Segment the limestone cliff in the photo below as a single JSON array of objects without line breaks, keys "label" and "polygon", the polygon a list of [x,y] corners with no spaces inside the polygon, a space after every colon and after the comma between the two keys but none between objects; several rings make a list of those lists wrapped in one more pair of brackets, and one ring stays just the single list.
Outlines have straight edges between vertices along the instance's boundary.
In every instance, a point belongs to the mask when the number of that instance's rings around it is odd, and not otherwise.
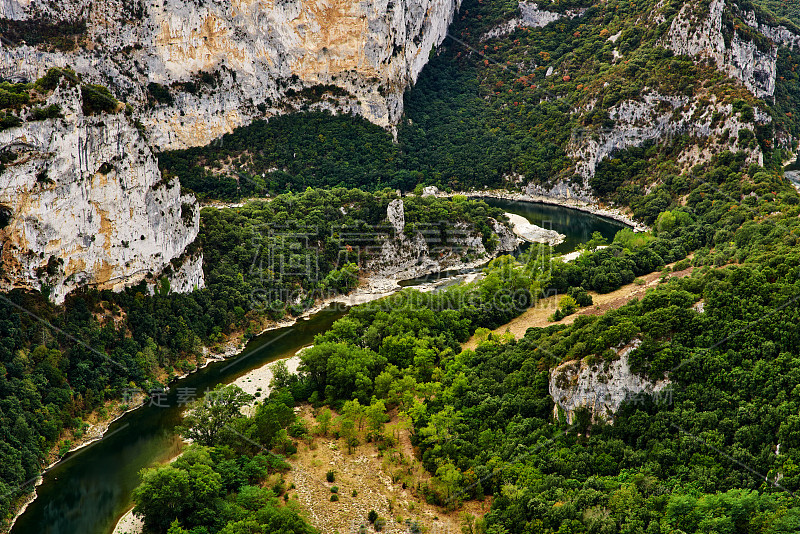
[{"label": "limestone cliff", "polygon": [[52,66],[71,66],[88,81],[108,85],[116,95],[136,107],[137,118],[145,125],[151,145],[162,150],[204,145],[257,117],[266,117],[298,109],[327,109],[357,113],[382,126],[394,126],[402,111],[402,95],[426,63],[432,49],[442,41],[460,0],[415,0],[360,2],[349,0],[222,0],[204,3],[193,0],[125,1],[65,0],[0,0],[0,18],[12,19],[25,28],[35,30],[37,24],[66,22],[85,23],[85,31],[74,36],[75,50],[64,52],[46,44],[4,43],[0,55],[0,76],[35,79]]},{"label": "limestone cliff", "polygon": [[154,281],[163,271],[171,276],[173,291],[186,291],[203,286],[202,256],[187,249],[199,232],[199,213],[194,196],[181,194],[178,181],[162,182],[155,157],[129,118],[123,112],[84,115],[80,88],[63,82],[45,101],[60,106],[62,117],[26,122],[20,126],[0,131],[0,149],[6,163],[0,177],[0,210],[3,216],[0,237],[2,267],[0,289],[7,290],[16,287],[41,290],[57,303],[62,302],[66,294],[78,287],[87,285],[103,289],[117,289],[144,280]]},{"label": "limestone cliff", "polygon": [[[590,183],[600,162],[626,149],[642,146],[649,142],[668,144],[677,137],[688,138],[693,141],[682,146],[677,163],[684,169],[706,162],[716,154],[726,151],[745,152],[750,163],[763,163],[764,156],[754,134],[758,131],[767,131],[772,119],[767,104],[755,103],[744,111],[731,105],[734,100],[715,92],[710,84],[695,84],[690,91],[677,91],[672,87],[637,86],[635,93],[609,106],[602,89],[613,85],[616,80],[611,76],[583,89],[599,95],[575,106],[570,113],[584,125],[575,127],[565,149],[575,167],[552,184],[526,183],[523,176],[510,173],[505,178],[529,195],[538,195],[573,201],[596,202]],[[670,2],[657,2],[655,8],[638,19],[637,23],[656,32],[655,45],[692,58],[697,64],[712,65],[731,78],[740,82],[744,88],[755,96],[769,101],[776,91],[778,50],[786,46],[790,51],[800,47],[800,36],[795,28],[781,25],[771,16],[736,0],[685,0],[677,6]],[[545,8],[534,2],[519,1],[518,13],[483,34],[480,40],[487,41],[510,33],[519,27],[536,28],[564,24],[564,20],[585,16],[585,10],[565,10],[554,3]],[[622,65],[635,59],[625,47],[624,29],[615,33],[606,31],[604,47],[610,48],[609,64]],[[569,62],[549,64],[537,58],[529,64],[518,63],[518,69],[535,68],[546,73],[546,79],[555,83],[568,80]],[[791,147],[793,139],[785,132],[771,141],[782,148]],[[604,117],[602,127],[592,117]]]},{"label": "limestone cliff", "polygon": [[608,422],[613,421],[613,415],[624,402],[643,402],[646,395],[656,396],[659,402],[669,401],[669,392],[664,390],[669,384],[668,379],[652,383],[631,372],[627,356],[640,342],[634,342],[618,350],[618,360],[590,365],[583,361],[571,361],[563,363],[551,371],[549,383],[549,390],[554,402],[554,416],[558,418],[562,413],[570,424],[574,422],[576,410],[583,408],[590,413],[593,421],[604,420]]},{"label": "limestone cliff", "polygon": [[677,54],[694,56],[699,60],[710,60],[721,70],[730,76],[739,80],[754,94],[759,97],[774,96],[777,70],[777,46],[793,47],[800,45],[800,37],[782,26],[775,26],[760,20],[756,11],[740,9],[737,3],[724,0],[711,0],[706,9],[696,2],[686,2],[671,22],[669,31],[662,43]]},{"label": "limestone cliff", "polygon": [[[679,135],[689,135],[700,141],[685,148],[679,159],[684,169],[707,161],[715,154],[726,150],[747,152],[750,162],[763,164],[763,155],[759,146],[745,130],[753,132],[756,127],[770,123],[772,119],[766,109],[754,108],[752,115],[736,112],[730,102],[721,102],[718,96],[705,88],[691,97],[679,94],[665,94],[646,88],[637,98],[621,101],[606,111],[614,126],[601,129],[576,130],[566,150],[576,162],[576,173],[584,178],[584,186],[561,184],[557,196],[565,195],[586,200],[591,197],[585,180],[594,175],[598,162],[618,151],[640,146],[649,141],[663,142]],[[727,75],[742,82],[745,88],[759,98],[771,97],[775,93],[778,46],[800,47],[800,36],[785,28],[760,19],[756,11],[743,11],[735,1],[711,0],[708,4],[686,1],[678,13],[667,19],[668,6],[664,3],[652,15],[652,24],[669,24],[669,28],[659,43],[676,54],[692,56],[699,62],[709,61]],[[576,114],[589,112],[601,104],[594,102],[585,109],[576,110]],[[609,40],[616,42],[617,36],[609,36]]]},{"label": "limestone cliff", "polygon": [[[661,94],[655,91],[648,91],[637,99],[620,102],[608,110],[608,116],[615,122],[613,127],[600,130],[575,131],[568,147],[569,154],[576,160],[576,172],[586,179],[594,175],[598,162],[616,152],[627,148],[641,146],[648,141],[667,142],[678,135],[689,135],[704,141],[685,148],[678,161],[686,168],[707,161],[723,150],[742,151],[748,154],[750,162],[763,164],[763,152],[750,134],[739,134],[746,130],[752,133],[756,125],[771,123],[771,118],[766,111],[754,108],[752,118],[736,111],[731,103],[721,103],[716,95],[709,93],[702,98]],[[572,196],[587,195],[586,190]]]}]

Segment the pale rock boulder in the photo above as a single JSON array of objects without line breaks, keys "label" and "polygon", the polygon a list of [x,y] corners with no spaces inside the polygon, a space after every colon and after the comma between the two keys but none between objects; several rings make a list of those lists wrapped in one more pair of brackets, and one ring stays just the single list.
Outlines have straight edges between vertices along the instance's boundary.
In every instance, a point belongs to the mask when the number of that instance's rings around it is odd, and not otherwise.
[{"label": "pale rock boulder", "polygon": [[523,240],[528,242],[537,243],[545,243],[554,246],[563,242],[566,236],[553,230],[540,227],[529,222],[526,218],[515,214],[505,213],[512,225],[513,233]]},{"label": "pale rock boulder", "polygon": [[32,122],[0,132],[0,150],[17,155],[0,175],[0,206],[7,224],[0,230],[0,237],[3,272],[0,278],[0,289],[7,290],[18,287],[46,292],[54,302],[61,303],[69,292],[81,286],[118,290],[144,280],[154,281],[168,264],[176,274],[172,286],[178,292],[203,286],[202,256],[184,254],[199,231],[199,212],[195,198],[181,193],[177,180],[163,181],[156,160],[139,132],[124,113],[110,113],[94,116],[83,115],[79,88],[62,85],[48,98],[47,104],[60,104],[64,117]]},{"label": "pale rock boulder", "polygon": [[524,186],[524,193],[531,196],[539,196],[566,201],[572,201],[583,202],[591,204],[595,203],[597,200],[592,194],[587,184],[583,183],[576,183],[564,181],[557,181],[556,183],[545,185],[531,182]]}]

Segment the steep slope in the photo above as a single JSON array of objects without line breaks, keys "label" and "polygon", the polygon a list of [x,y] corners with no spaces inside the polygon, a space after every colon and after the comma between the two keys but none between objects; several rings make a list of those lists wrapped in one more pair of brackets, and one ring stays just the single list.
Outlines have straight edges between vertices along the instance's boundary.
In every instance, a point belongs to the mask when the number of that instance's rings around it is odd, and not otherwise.
[{"label": "steep slope", "polygon": [[276,2],[269,0],[237,0],[207,3],[182,0],[119,2],[95,2],[91,0],[70,0],[63,2],[3,0],[0,6],[0,22],[5,38],[0,67],[1,76],[36,79],[50,67],[70,65],[88,80],[108,85],[117,96],[134,105],[153,146],[164,149],[203,145],[256,117],[265,117],[307,107],[357,113],[384,127],[394,125],[402,112],[402,92],[415,81],[432,48],[440,43],[458,5],[458,0],[413,0],[367,3],[344,0]]},{"label": "steep slope", "polygon": [[[800,104],[797,64],[800,29],[742,1],[646,1],[639,4],[617,1],[525,2],[513,3],[466,0],[446,39],[405,98],[404,117],[398,125],[398,147],[388,137],[344,117],[325,119],[323,114],[298,115],[237,130],[219,144],[171,154],[165,168],[178,175],[184,185],[208,196],[231,196],[342,182],[363,187],[412,189],[420,183],[455,189],[483,188],[487,183],[521,189],[531,194],[590,201],[611,200],[631,208],[635,216],[651,223],[665,206],[648,208],[646,196],[669,180],[728,151],[741,154],[746,163],[776,169],[795,154],[800,127],[796,111]],[[355,137],[369,135],[369,143],[353,143]]]},{"label": "steep slope", "polygon": [[101,289],[118,289],[147,279],[152,281],[163,272],[171,276],[173,291],[187,291],[203,286],[202,256],[188,248],[198,235],[199,213],[194,195],[181,193],[178,181],[162,181],[155,157],[129,118],[119,111],[92,113],[86,108],[87,97],[77,85],[62,79],[40,109],[60,109],[57,117],[31,121],[0,131],[0,144],[4,165],[1,172],[0,207],[4,215],[0,238],[2,245],[2,274],[0,286],[3,290],[20,287],[41,291],[57,303],[63,302],[65,295],[76,288],[88,285]]},{"label": "steep slope", "polygon": [[[449,174],[453,183],[469,181],[472,169],[485,168],[501,180],[535,193],[591,199],[610,194],[625,184],[651,188],[661,180],[657,173],[625,179],[625,171],[595,178],[598,166],[631,148],[654,147],[646,158],[667,166],[673,175],[708,161],[722,151],[744,152],[749,163],[772,165],[787,156],[796,145],[796,127],[792,119],[774,113],[771,104],[792,100],[785,88],[793,74],[792,52],[800,45],[800,32],[790,24],[783,24],[745,2],[724,1],[700,2],[675,0],[632,4],[621,2],[568,2],[520,3],[519,7],[466,2],[463,14],[451,30],[462,42],[448,41],[441,51],[442,60],[433,61],[429,77],[423,75],[407,106],[410,122],[401,136],[410,147],[442,152],[454,150],[444,131],[453,128],[456,117],[475,133],[474,146]],[[486,161],[485,145],[496,145],[507,161]],[[457,83],[440,82],[445,72]],[[441,153],[426,160],[442,161]],[[477,132],[488,128],[492,137]],[[432,107],[445,113],[429,113]],[[451,95],[454,88],[464,96]],[[468,112],[477,118],[462,118]]]}]

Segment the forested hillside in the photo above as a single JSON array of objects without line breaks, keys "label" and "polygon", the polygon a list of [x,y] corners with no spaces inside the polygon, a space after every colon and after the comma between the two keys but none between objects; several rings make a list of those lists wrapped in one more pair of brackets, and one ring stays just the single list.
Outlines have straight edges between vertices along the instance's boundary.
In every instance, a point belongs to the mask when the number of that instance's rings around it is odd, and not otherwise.
[{"label": "forested hillside", "polygon": [[758,0],[755,2],[778,16],[784,17],[796,24],[800,24],[800,5],[790,0]]},{"label": "forested hillside", "polygon": [[[546,191],[557,183],[568,184],[575,192],[609,198],[636,210],[646,202],[644,192],[674,180],[714,154],[729,150],[746,152],[749,162],[762,162],[767,169],[778,169],[796,146],[800,128],[795,111],[800,104],[796,52],[777,42],[774,97],[757,98],[741,81],[705,62],[665,47],[672,34],[670,21],[682,15],[683,1],[550,2],[538,11],[558,20],[541,28],[520,22],[517,3],[467,0],[450,30],[450,36],[436,52],[414,88],[406,94],[405,117],[398,129],[398,146],[392,144],[389,134],[358,119],[321,114],[291,115],[240,129],[208,147],[170,153],[161,158],[163,168],[177,175],[184,185],[207,197],[228,198],[342,181],[367,188],[390,186],[409,190],[419,183],[457,190],[484,186],[539,187]],[[754,5],[728,2],[721,17],[721,38],[756,42],[766,48],[768,41],[741,20]],[[765,11],[755,11],[763,24],[780,25],[780,21]],[[571,8],[580,16],[564,15]]]},{"label": "forested hillside", "polygon": [[[0,517],[7,519],[15,501],[32,490],[32,484],[44,464],[49,463],[54,446],[62,454],[84,435],[87,427],[82,418],[111,400],[119,398],[127,387],[147,391],[165,386],[171,378],[191,370],[203,362],[202,347],[206,346],[219,353],[229,335],[246,341],[278,319],[299,315],[318,300],[350,291],[357,285],[366,256],[352,253],[365,245],[376,247],[396,232],[386,220],[387,206],[396,197],[394,192],[372,193],[340,188],[282,195],[269,201],[253,202],[239,209],[203,209],[200,239],[194,246],[204,249],[207,287],[188,294],[172,294],[166,277],[158,281],[153,295],[145,282],[120,293],[87,289],[69,297],[63,306],[55,306],[41,295],[16,290],[0,297],[0,466]],[[494,238],[487,217],[503,218],[502,212],[477,201],[413,197],[405,201],[405,219],[411,234],[416,226],[434,223],[444,242],[456,223],[468,224],[491,247]],[[441,221],[450,221],[447,227],[438,228]]]},{"label": "forested hillside", "polygon": [[[482,282],[433,295],[411,292],[354,309],[304,353],[300,379],[282,383],[297,402],[310,402],[324,414],[326,405],[342,414],[334,424],[348,448],[373,439],[390,452],[398,443],[379,423],[366,433],[354,432],[355,422],[378,410],[396,410],[412,424],[412,442],[431,479],[425,482],[402,474],[399,480],[417,497],[450,511],[467,501],[490,499],[491,509],[481,520],[465,522],[465,533],[559,533],[796,532],[800,525],[797,425],[797,288],[800,196],[782,175],[782,161],[792,158],[798,136],[796,50],[778,45],[774,96],[754,96],[760,87],[740,74],[665,47],[671,22],[686,2],[542,2],[555,20],[542,28],[506,23],[521,15],[516,2],[467,1],[447,40],[406,99],[406,116],[397,133],[401,150],[381,159],[399,188],[428,183],[454,189],[491,185],[550,187],[559,182],[626,207],[654,231],[641,237],[622,231],[612,245],[569,264],[548,265],[536,257],[494,260]],[[640,300],[599,316],[580,316],[573,324],[530,329],[521,340],[491,336],[473,351],[460,347],[478,327],[496,328],[521,311],[498,307],[491,291],[527,288],[526,300],[552,289],[578,297],[563,305],[557,318],[574,311],[586,288],[605,293],[674,261],[686,276],[670,279],[670,269],[662,270],[662,283]],[[551,397],[561,369],[583,366],[601,374],[622,360],[644,381],[668,380],[669,397],[637,394],[610,415],[580,405],[570,415]],[[721,17],[725,43],[744,38],[766,53],[770,46],[742,20],[752,4],[728,2]],[[320,136],[341,131],[342,118],[315,117]],[[792,16],[792,5],[763,4],[778,16]],[[284,188],[301,174],[282,165]],[[607,154],[595,149],[617,135],[620,142]],[[791,24],[759,10],[761,20]],[[327,171],[316,165],[315,177],[324,181]],[[710,3],[696,3],[700,14]]]},{"label": "forested hillside", "polygon": [[[152,532],[208,534],[312,532],[308,524],[276,498],[287,489],[266,480],[287,468],[267,451],[290,455],[299,440],[314,439],[289,413],[302,402],[341,413],[334,423],[343,451],[367,441],[400,454],[382,416],[389,412],[409,423],[414,453],[428,472],[424,482],[402,474],[392,482],[449,513],[476,499],[487,502],[488,514],[464,527],[470,533],[791,533],[800,529],[799,349],[800,195],[783,175],[783,163],[795,159],[800,128],[799,41],[772,42],[759,24],[792,32],[799,13],[793,3],[707,0],[552,0],[533,5],[509,0],[465,0],[447,38],[408,93],[397,136],[354,116],[299,112],[239,129],[206,147],[159,154],[160,169],[205,200],[262,197],[237,208],[204,208],[196,250],[204,251],[207,288],[175,296],[162,280],[150,296],[144,284],[119,293],[86,289],[56,308],[39,294],[12,291],[0,303],[0,512],[6,518],[54,446],[83,433],[82,417],[130,386],[147,389],[196,366],[204,344],[216,348],[232,335],[249,339],[270,321],[305,311],[317,297],[352,290],[361,266],[344,256],[366,243],[341,236],[338,228],[376,228],[388,237],[400,233],[386,217],[397,187],[407,192],[428,184],[456,191],[490,186],[614,203],[653,229],[641,235],[622,230],[608,248],[590,250],[570,264],[536,255],[495,258],[480,281],[429,294],[411,290],[352,310],[303,353],[299,377],[283,376],[252,419],[235,416],[236,429],[249,445],[222,435],[202,443],[174,466],[146,472],[136,503]],[[669,402],[648,394],[623,402],[616,414],[602,413],[579,403],[571,414],[552,397],[553,386],[576,387],[554,371],[564,365],[606,371],[624,360],[639,381],[669,381]],[[456,223],[471,223],[488,251],[496,250],[489,223],[503,215],[478,201],[405,197],[404,234],[433,222],[446,243]],[[522,339],[491,336],[472,351],[461,347],[480,328],[499,328],[553,291],[566,296],[548,328],[530,328]],[[563,323],[559,320],[589,301],[587,290],[605,294],[644,275],[662,272],[659,286],[621,308]],[[711,15],[718,6],[720,57],[704,56],[690,37]],[[301,272],[281,279],[259,259],[267,250],[300,265],[319,260],[314,277]],[[746,69],[730,59],[733,42],[753,60]],[[369,431],[355,431],[368,413],[377,414]],[[198,421],[189,419],[183,433],[195,437]],[[274,228],[287,228],[294,237],[286,241]]]}]

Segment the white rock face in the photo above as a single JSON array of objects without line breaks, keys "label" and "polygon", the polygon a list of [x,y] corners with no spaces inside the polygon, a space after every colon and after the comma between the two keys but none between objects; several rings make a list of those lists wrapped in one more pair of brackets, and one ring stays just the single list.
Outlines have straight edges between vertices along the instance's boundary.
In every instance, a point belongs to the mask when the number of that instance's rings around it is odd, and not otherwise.
[{"label": "white rock face", "polygon": [[481,37],[481,41],[503,36],[511,33],[518,27],[532,27],[536,28],[543,27],[564,17],[571,19],[582,15],[587,9],[580,9],[568,10],[563,13],[549,11],[540,9],[538,3],[534,2],[527,2],[523,0],[519,2],[520,16],[509,20],[493,28],[487,32]]},{"label": "white rock face", "polygon": [[203,255],[200,253],[188,257],[184,260],[178,269],[173,271],[169,276],[170,282],[170,291],[178,293],[188,293],[201,288],[205,287],[203,268]]},{"label": "white rock face", "polygon": [[[204,145],[257,117],[267,117],[301,108],[324,109],[359,114],[384,127],[393,126],[401,115],[403,91],[416,80],[432,49],[442,41],[460,0],[378,0],[371,2],[348,0],[221,0],[201,3],[193,0],[111,0],[102,3],[91,0],[0,0],[0,16],[19,20],[44,19],[73,21],[87,19],[87,45],[75,52],[46,52],[27,46],[4,47],[0,52],[0,76],[33,79],[42,76],[49,67],[70,65],[87,80],[109,86],[118,97],[135,106],[152,145],[162,150]],[[148,84],[152,82],[169,87],[173,102],[147,105]]]},{"label": "white rock face", "polygon": [[199,213],[194,196],[181,194],[177,180],[163,183],[154,155],[128,117],[121,113],[86,116],[82,113],[79,88],[62,85],[48,99],[47,104],[60,104],[64,118],[25,123],[21,126],[0,132],[0,150],[16,153],[16,158],[0,175],[0,208],[11,220],[0,231],[3,270],[0,289],[6,290],[16,287],[48,291],[52,300],[59,304],[70,291],[84,285],[116,290],[159,274],[172,259],[180,259],[172,290],[181,291],[203,286],[202,257],[183,258],[186,247],[196,239],[199,228]]},{"label": "white rock face", "polygon": [[489,218],[490,225],[500,241],[499,250],[506,252],[510,252],[516,249],[519,244],[519,240],[516,236],[513,231],[503,224],[493,218]]},{"label": "white rock face", "polygon": [[587,184],[576,184],[560,181],[550,186],[545,186],[534,183],[529,183],[525,186],[524,191],[526,195],[544,197],[566,201],[576,201],[594,204],[597,200],[592,194]]},{"label": "white rock face", "polygon": [[[755,96],[762,97],[774,96],[777,68],[777,43],[792,48],[796,45],[800,45],[800,36],[794,34],[783,26],[775,27],[759,23],[755,12],[740,12],[738,6],[733,4],[726,6],[726,0],[711,0],[707,13],[694,2],[686,2],[671,24],[663,45],[681,55],[688,55],[714,62],[718,68],[730,76],[740,80]],[[738,30],[723,28],[723,15],[726,9],[734,10],[752,29],[761,33],[773,41],[759,47],[754,41],[744,38]]]},{"label": "white rock face", "polygon": [[518,243],[509,228],[491,218],[489,222],[497,236],[499,244],[492,255],[484,247],[480,232],[466,223],[457,223],[448,228],[447,242],[443,242],[438,224],[430,227],[418,228],[412,236],[407,235],[401,230],[405,224],[405,218],[402,200],[396,199],[391,202],[387,209],[387,219],[397,231],[400,221],[404,223],[393,239],[388,237],[380,243],[379,248],[366,258],[365,269],[373,277],[382,277],[400,279],[406,279],[444,270],[463,267],[469,264],[485,261],[498,253],[514,251]]},{"label": "white rock face", "polygon": [[387,211],[387,219],[394,228],[396,233],[400,235],[403,231],[405,226],[405,219],[403,201],[399,198],[391,201],[388,206]]},{"label": "white rock face", "polygon": [[568,10],[564,13],[553,12],[539,9],[538,3],[521,1],[519,4],[521,15],[522,25],[529,27],[543,27],[555,21],[565,17],[571,19],[581,15],[587,10],[583,9]]},{"label": "white rock face", "polygon": [[[592,130],[575,133],[568,147],[568,152],[576,161],[576,172],[585,178],[594,176],[598,162],[616,152],[627,148],[641,146],[649,140],[664,142],[679,134],[689,134],[708,140],[700,151],[694,145],[682,154],[680,161],[687,167],[706,161],[723,150],[737,151],[742,150],[749,154],[748,161],[763,164],[763,154],[758,144],[739,139],[739,132],[743,130],[753,130],[754,124],[766,124],[772,120],[767,113],[755,108],[753,121],[744,120],[740,114],[735,113],[731,104],[718,104],[716,96],[710,93],[707,101],[681,96],[670,96],[651,91],[641,95],[640,99],[623,101],[609,109],[609,117],[615,121],[615,127],[598,131]],[[588,194],[588,190],[578,191],[576,196]]]},{"label": "white rock face", "polygon": [[554,416],[559,417],[559,411],[563,412],[569,424],[574,422],[576,409],[586,408],[592,416],[592,420],[596,422],[600,418],[608,422],[613,421],[613,416],[624,401],[635,402],[643,400],[644,396],[660,393],[670,384],[669,379],[652,383],[630,372],[627,355],[639,345],[638,341],[619,351],[619,358],[612,362],[602,362],[592,367],[587,366],[585,361],[571,361],[563,363],[551,371],[549,383],[550,394],[555,403]]}]

